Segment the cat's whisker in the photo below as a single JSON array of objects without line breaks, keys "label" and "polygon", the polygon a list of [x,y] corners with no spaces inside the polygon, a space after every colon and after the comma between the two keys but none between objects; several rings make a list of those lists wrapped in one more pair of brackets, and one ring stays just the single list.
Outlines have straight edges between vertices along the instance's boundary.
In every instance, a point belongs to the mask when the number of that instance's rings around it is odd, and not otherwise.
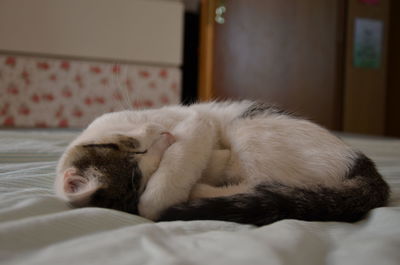
[{"label": "cat's whisker", "polygon": [[[123,97],[124,101],[127,106],[126,110],[127,109],[129,110],[133,109],[132,106],[132,102],[130,97],[129,92],[127,89],[126,85],[121,85],[121,80],[120,75],[121,73],[119,72],[117,76],[117,86]],[[125,77],[127,80],[128,72],[128,66],[126,66],[124,71],[125,71],[124,75],[122,76]],[[121,67],[120,68],[121,70]]]},{"label": "cat's whisker", "polygon": [[[114,88],[115,82],[115,75],[116,75],[115,71],[112,71],[112,78],[111,82],[113,89],[114,93],[115,91],[119,91],[121,94],[122,96],[121,90],[120,92],[119,86],[117,83],[115,87]],[[123,104],[121,100],[117,99],[116,100],[113,96],[113,100],[115,101],[118,101],[119,106],[120,104],[121,110],[123,110],[127,109],[125,105]],[[111,84],[107,83],[107,88],[110,89],[111,89],[110,85]],[[113,66],[114,67],[118,65],[117,63],[114,63]]]}]

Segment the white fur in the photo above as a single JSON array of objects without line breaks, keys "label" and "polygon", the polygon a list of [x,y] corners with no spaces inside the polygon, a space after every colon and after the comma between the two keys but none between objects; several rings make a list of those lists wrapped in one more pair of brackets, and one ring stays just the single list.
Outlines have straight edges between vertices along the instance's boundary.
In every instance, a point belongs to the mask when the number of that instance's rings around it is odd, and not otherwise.
[{"label": "white fur", "polygon": [[93,194],[100,186],[97,180],[100,173],[96,168],[90,167],[86,170],[87,175],[92,177],[89,179],[84,178],[77,173],[75,168],[70,168],[65,171],[63,175],[63,193],[61,193],[61,196],[68,201],[72,202],[76,205],[84,205],[87,201],[91,194]]},{"label": "white fur", "polygon": [[[62,175],[70,167],[74,146],[116,134],[138,137],[143,141],[155,141],[149,135],[163,131],[171,132],[177,140],[163,154],[161,161],[154,162],[156,170],[150,175],[146,172],[142,186],[147,186],[140,198],[139,212],[143,216],[155,220],[163,210],[177,203],[188,201],[192,190],[192,198],[223,196],[249,191],[256,185],[263,182],[278,182],[295,186],[305,186],[320,185],[333,186],[338,185],[350,166],[351,158],[355,156],[354,151],[326,130],[308,121],[275,114],[266,114],[259,118],[249,119],[237,118],[254,102],[242,101],[243,102],[207,103],[193,105],[189,107],[181,106],[171,106],[156,110],[128,111],[106,114],[96,119],[68,148],[60,160],[57,170],[56,189],[58,194],[63,194]],[[219,183],[233,183],[233,186],[226,188],[215,187]],[[210,185],[197,184],[202,182]]]}]

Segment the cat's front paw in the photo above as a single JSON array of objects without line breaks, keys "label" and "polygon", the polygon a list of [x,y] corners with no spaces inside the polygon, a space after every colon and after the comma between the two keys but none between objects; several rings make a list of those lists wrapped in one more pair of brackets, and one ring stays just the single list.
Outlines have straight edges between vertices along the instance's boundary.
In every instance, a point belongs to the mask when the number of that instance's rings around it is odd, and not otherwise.
[{"label": "cat's front paw", "polygon": [[170,206],[171,206],[168,202],[167,196],[162,196],[162,192],[159,192],[150,190],[146,190],[141,196],[139,200],[138,209],[139,215],[143,217],[151,220],[156,221],[163,211]]},{"label": "cat's front paw", "polygon": [[158,211],[156,203],[151,199],[147,198],[146,197],[142,195],[139,201],[138,208],[139,215],[145,218],[155,221],[158,217],[160,213]]}]

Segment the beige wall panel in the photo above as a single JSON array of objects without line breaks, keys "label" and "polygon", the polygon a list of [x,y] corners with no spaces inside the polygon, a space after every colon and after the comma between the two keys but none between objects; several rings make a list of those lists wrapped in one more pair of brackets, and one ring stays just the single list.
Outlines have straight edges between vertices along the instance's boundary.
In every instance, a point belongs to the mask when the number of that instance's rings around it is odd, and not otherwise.
[{"label": "beige wall panel", "polygon": [[183,4],[179,1],[120,0],[0,0],[0,50],[8,51],[91,58],[162,64],[177,66],[181,64],[183,19]]}]

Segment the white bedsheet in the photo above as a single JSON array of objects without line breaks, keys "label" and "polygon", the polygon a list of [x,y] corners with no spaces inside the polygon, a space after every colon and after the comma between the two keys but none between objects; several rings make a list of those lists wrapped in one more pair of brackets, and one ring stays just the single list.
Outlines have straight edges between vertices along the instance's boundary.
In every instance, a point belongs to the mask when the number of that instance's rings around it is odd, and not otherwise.
[{"label": "white bedsheet", "polygon": [[293,220],[283,220],[267,226],[257,227],[226,222],[206,221],[153,223],[142,218],[113,210],[94,208],[71,209],[53,196],[52,187],[55,167],[57,158],[67,143],[75,136],[77,132],[30,132],[0,131],[0,264],[7,264],[198,264],[303,264],[310,265],[317,264],[388,265],[400,264],[400,140],[365,139],[350,137],[344,138],[351,144],[359,148],[376,161],[380,171],[391,185],[392,197],[389,207],[378,208],[370,212],[367,218],[355,224],[332,222],[308,222]]}]

